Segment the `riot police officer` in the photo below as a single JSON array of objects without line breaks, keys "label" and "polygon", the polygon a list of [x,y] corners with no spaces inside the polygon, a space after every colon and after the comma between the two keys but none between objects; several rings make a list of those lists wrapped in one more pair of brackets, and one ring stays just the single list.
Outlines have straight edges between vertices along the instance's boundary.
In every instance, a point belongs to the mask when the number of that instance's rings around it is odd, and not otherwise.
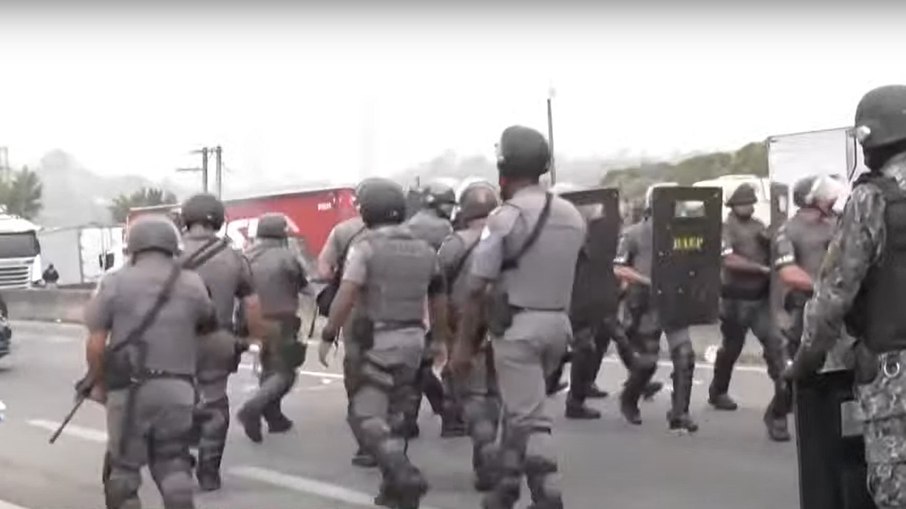
[{"label": "riot police officer", "polygon": [[126,241],[131,260],[124,268],[106,276],[86,308],[85,321],[90,333],[86,348],[89,373],[79,390],[106,404],[108,441],[104,480],[106,507],[110,509],[140,508],[138,493],[141,482],[140,467],[148,465],[167,509],[190,509],[194,507],[188,437],[192,429],[199,333],[208,333],[216,327],[215,309],[202,280],[196,273],[182,270],[173,258],[179,252],[179,234],[174,224],[163,216],[151,215],[138,218],[129,228]]},{"label": "riot police officer", "polygon": [[[444,398],[443,387],[434,374],[432,367],[435,361],[444,356],[444,345],[432,340],[429,334],[429,342],[425,351],[426,356],[419,371],[418,382],[420,389],[406,407],[406,418],[401,432],[410,438],[418,437],[419,429],[417,422],[423,396],[426,396],[433,410],[442,417],[442,436],[448,437],[461,436],[465,433],[464,423],[454,415],[444,412]],[[429,243],[435,251],[439,249],[445,239],[453,232],[451,220],[456,204],[456,196],[453,188],[441,182],[431,182],[421,190],[421,202],[422,208],[405,223],[415,236]]]},{"label": "riot police officer", "polygon": [[549,170],[550,150],[545,138],[535,130],[520,126],[505,129],[497,146],[501,193],[506,202],[489,217],[472,261],[469,299],[457,339],[458,353],[454,359],[456,370],[467,370],[472,365],[468,347],[477,333],[480,310],[490,284],[492,305],[488,313],[496,373],[505,411],[505,427],[502,440],[501,477],[495,488],[484,500],[484,509],[510,509],[519,499],[522,474],[526,476],[535,508],[555,509],[563,507],[552,440],[553,422],[548,407],[546,380],[559,367],[571,335],[568,313],[577,257],[585,238],[586,225],[575,207],[567,201],[543,190],[539,183],[540,177]]},{"label": "riot police officer", "polygon": [[715,409],[731,411],[737,409],[737,404],[727,393],[734,366],[743,348],[747,334],[750,329],[762,345],[769,376],[775,385],[775,395],[764,416],[767,431],[771,439],[779,441],[789,440],[784,408],[775,402],[786,399],[785,388],[780,378],[784,363],[782,340],[774,322],[770,301],[770,234],[765,224],[753,216],[757,200],[755,189],[747,184],[741,184],[731,195],[725,204],[731,209],[722,229],[723,283],[720,315],[722,342],[715,361],[713,378],[709,390],[709,402]]},{"label": "riot police officer", "polygon": [[819,270],[837,225],[837,217],[834,211],[836,202],[844,190],[842,183],[831,177],[813,175],[799,180],[793,187],[793,200],[798,209],[794,216],[782,225],[776,234],[774,267],[787,291],[784,301],[784,308],[790,315],[790,325],[784,332],[787,342],[787,352],[790,358],[794,357],[799,348],[802,331],[804,306],[813,293]]},{"label": "riot police officer", "polygon": [[[778,230],[775,237],[774,262],[780,281],[786,288],[787,292],[784,298],[784,307],[790,318],[790,323],[783,332],[786,337],[787,355],[794,357],[799,347],[803,324],[804,303],[813,295],[814,283],[836,227],[837,221],[834,211],[835,202],[843,192],[843,184],[829,176],[809,176],[796,182],[793,189],[793,200],[798,209],[794,216],[784,223]],[[787,390],[783,400],[776,399],[772,404],[778,408],[768,410],[766,419],[784,420],[769,428],[769,432],[777,429],[771,436],[774,440],[789,440],[789,434],[781,432],[786,429],[786,416],[781,414],[792,409],[791,392]]]},{"label": "riot police officer", "polygon": [[297,339],[301,323],[297,314],[299,306],[299,295],[308,285],[305,271],[288,246],[286,217],[278,213],[267,213],[259,218],[256,235],[256,241],[247,254],[251,266],[254,286],[259,296],[262,314],[272,325],[263,341],[261,354],[262,370],[259,389],[243,406],[237,415],[247,435],[253,442],[260,443],[263,439],[261,431],[261,419],[266,420],[270,433],[283,433],[292,428],[293,422],[281,411],[282,398],[290,391],[296,380],[296,370],[305,360],[305,344]]},{"label": "riot police officer", "polygon": [[375,504],[402,509],[415,509],[428,488],[426,481],[406,455],[404,439],[392,433],[392,421],[402,419],[397,402],[413,390],[417,371],[423,356],[425,333],[423,320],[425,299],[429,298],[432,323],[439,337],[444,338],[446,302],[443,277],[438,266],[435,250],[401,224],[405,213],[405,197],[401,188],[390,180],[370,183],[359,198],[362,217],[370,231],[349,250],[341,285],[322,333],[323,342],[319,352],[320,361],[326,366],[327,353],[334,342],[341,324],[346,323],[354,306],[359,301],[359,310],[352,325],[354,338],[363,342],[362,366],[355,372],[361,377],[353,382],[350,424],[360,441],[379,462],[384,479]]},{"label": "riot police officer", "polygon": [[[341,282],[346,256],[353,243],[362,238],[367,228],[360,215],[339,222],[331,231],[319,257],[318,264],[321,278],[328,281],[328,286],[318,296],[319,313],[325,316],[329,315],[329,309]],[[351,404],[353,387],[350,382],[358,378],[352,371],[361,365],[361,342],[352,338],[351,318],[341,329],[344,346],[344,357],[343,361],[344,383],[348,400]],[[377,462],[359,442],[358,447],[352,459],[353,465],[365,468],[377,467]],[[365,179],[356,187],[356,196],[361,197],[369,182],[373,182],[376,179]]]},{"label": "riot police officer", "polygon": [[636,369],[631,370],[620,397],[620,411],[629,423],[639,426],[642,422],[638,402],[646,391],[654,391],[657,387],[650,384],[656,370],[662,333],[666,336],[673,364],[673,393],[671,409],[667,415],[669,429],[696,433],[698,425],[689,414],[689,407],[695,362],[695,358],[688,327],[682,327],[671,330],[663,330],[657,308],[652,298],[651,279],[653,256],[653,225],[650,213],[653,188],[649,188],[645,200],[646,213],[641,221],[624,229],[620,238],[614,263],[614,272],[619,279],[629,285],[624,306],[627,336],[638,354],[635,365]]},{"label": "riot police officer", "polygon": [[820,369],[826,354],[838,340],[844,324],[857,340],[856,395],[862,415],[869,491],[879,509],[897,509],[906,507],[906,470],[902,454],[906,447],[906,402],[901,396],[906,388],[906,342],[906,318],[900,306],[906,292],[906,281],[903,270],[906,233],[906,129],[906,86],[894,85],[872,90],[862,98],[856,110],[854,134],[862,145],[868,172],[857,180],[847,202],[814,287],[814,295],[806,305],[801,348],[784,376],[789,379],[801,379]]},{"label": "riot police officer", "polygon": [[224,205],[210,193],[191,196],[181,207],[182,223],[186,229],[183,239],[186,252],[191,253],[209,245],[212,253],[204,263],[194,269],[202,278],[215,304],[218,330],[201,338],[196,378],[199,398],[196,410],[196,426],[198,454],[197,477],[201,488],[206,491],[220,489],[220,466],[229,426],[230,414],[227,384],[229,375],[237,370],[240,354],[246,349],[246,344],[235,336],[234,311],[236,298],[242,301],[246,322],[257,333],[261,332],[260,307],[252,286],[251,272],[248,262],[240,252],[230,248],[228,240],[218,238],[217,234],[225,220]]},{"label": "riot police officer", "polygon": [[[587,237],[578,257],[571,298],[570,317],[573,335],[569,391],[566,401],[566,417],[572,419],[597,419],[601,417],[600,412],[585,405],[587,398],[606,396],[594,383],[606,350],[612,338],[616,339],[620,352],[629,351],[627,338],[617,319],[618,297],[619,288],[612,270],[603,271],[602,262],[609,268],[612,262],[613,252],[608,253],[606,262],[595,247],[595,236],[611,235],[614,243],[618,234],[619,223],[618,218],[604,218],[604,203],[578,205],[578,209],[587,226]],[[558,183],[550,189],[559,195],[579,191],[578,187],[570,184]],[[607,229],[595,228],[597,221],[608,220]],[[626,365],[630,370],[634,361],[630,359]]]},{"label": "riot police officer", "polygon": [[[472,338],[473,343],[471,369],[465,377],[452,372],[450,364],[445,367],[443,375],[446,388],[443,411],[454,415],[445,417],[445,422],[455,422],[464,418],[473,446],[472,463],[475,476],[475,486],[480,492],[493,488],[497,478],[496,460],[497,450],[495,445],[501,401],[494,373],[491,346],[488,340],[486,324],[481,323],[477,336]],[[490,183],[473,183],[464,190],[460,198],[460,207],[456,222],[462,227],[444,241],[438,253],[441,267],[448,283],[449,323],[454,334],[458,325],[459,318],[465,309],[468,296],[468,278],[474,253],[489,215],[499,204],[497,192]],[[448,345],[448,349],[452,352],[455,345]]]}]

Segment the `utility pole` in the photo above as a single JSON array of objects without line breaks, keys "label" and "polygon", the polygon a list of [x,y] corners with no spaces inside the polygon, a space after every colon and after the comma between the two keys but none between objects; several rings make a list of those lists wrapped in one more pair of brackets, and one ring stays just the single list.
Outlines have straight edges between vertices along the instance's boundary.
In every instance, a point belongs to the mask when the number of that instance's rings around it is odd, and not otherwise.
[{"label": "utility pole", "polygon": [[[201,168],[179,168],[175,171],[182,172],[201,172],[202,176],[202,192],[207,193],[208,191],[208,161],[210,148],[204,147],[191,153],[196,154],[202,154],[202,164]],[[218,169],[219,167],[219,153],[218,151]],[[218,178],[219,176],[219,170],[218,172]]]},{"label": "utility pole", "polygon": [[216,195],[218,199],[222,199],[222,147],[218,145],[215,149],[215,189]]},{"label": "utility pole", "polygon": [[553,116],[552,111],[552,100],[555,94],[553,87],[550,87],[547,102],[547,110],[548,128],[550,152],[550,182],[552,186],[556,183],[556,172],[554,150]]}]

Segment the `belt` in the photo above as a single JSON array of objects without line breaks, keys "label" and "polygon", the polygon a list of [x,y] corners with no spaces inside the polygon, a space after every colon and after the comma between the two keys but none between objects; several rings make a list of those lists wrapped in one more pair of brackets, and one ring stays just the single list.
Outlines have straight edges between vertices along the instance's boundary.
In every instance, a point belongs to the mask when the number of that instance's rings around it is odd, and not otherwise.
[{"label": "belt", "polygon": [[561,312],[565,313],[566,311],[565,307],[555,308],[527,307],[510,305],[511,310],[514,314],[527,311],[546,312]]},{"label": "belt", "polygon": [[141,382],[153,379],[179,379],[194,384],[195,380],[195,376],[192,374],[176,373],[160,370],[147,369],[142,371],[137,380],[134,379],[133,382]]},{"label": "belt", "polygon": [[887,377],[892,378],[899,375],[906,360],[906,350],[894,350],[877,354],[880,369]]},{"label": "belt", "polygon": [[410,328],[419,328],[424,329],[425,327],[424,323],[420,318],[419,320],[399,321],[378,321],[374,322],[374,331],[389,331]]}]

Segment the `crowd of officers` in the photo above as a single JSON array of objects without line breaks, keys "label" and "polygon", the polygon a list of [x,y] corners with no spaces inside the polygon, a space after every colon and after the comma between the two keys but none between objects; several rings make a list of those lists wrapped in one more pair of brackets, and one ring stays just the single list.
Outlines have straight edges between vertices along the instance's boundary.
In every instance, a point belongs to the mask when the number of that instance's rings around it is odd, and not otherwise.
[{"label": "crowd of officers", "polygon": [[[441,418],[443,437],[470,436],[476,489],[485,493],[484,509],[512,509],[526,480],[534,509],[563,508],[549,396],[561,389],[559,377],[572,349],[571,383],[565,410],[567,419],[599,419],[586,400],[607,395],[593,383],[611,341],[629,372],[619,401],[622,414],[631,424],[641,424],[639,402],[662,389],[653,379],[664,334],[673,363],[671,408],[666,416],[669,428],[694,433],[699,427],[688,413],[695,359],[688,327],[665,330],[651,296],[653,250],[651,214],[622,230],[611,271],[591,271],[588,246],[601,206],[575,205],[558,195],[569,188],[544,189],[539,180],[548,170],[551,152],[542,134],[514,125],[503,132],[497,147],[498,184],[472,183],[457,197],[451,188],[437,184],[423,189],[421,210],[407,218],[407,197],[399,185],[381,178],[364,180],[356,190],[360,215],[335,226],[318,261],[318,277],[327,283],[315,300],[326,320],[317,357],[325,367],[338,339],[343,339],[348,424],[358,446],[352,464],[378,468],[382,477],[375,504],[396,509],[417,509],[429,483],[407,455],[408,441],[420,435],[416,419],[424,397]],[[309,291],[308,277],[287,242],[287,223],[279,213],[261,216],[253,247],[241,254],[217,235],[224,222],[224,205],[210,195],[196,195],[181,207],[181,231],[163,216],[140,217],[128,230],[129,265],[104,279],[86,310],[88,374],[76,387],[81,394],[106,404],[109,440],[103,477],[107,509],[138,508],[139,469],[147,464],[168,509],[194,508],[192,469],[203,491],[220,488],[220,465],[231,413],[226,384],[252,337],[262,341],[260,388],[235,414],[249,439],[262,442],[262,420],[270,433],[284,433],[294,425],[280,408],[307,353],[299,338],[299,297]],[[749,330],[759,339],[776,390],[764,416],[770,438],[789,441],[786,419],[792,405],[787,383],[810,373],[854,300],[884,298],[871,293],[857,298],[858,280],[867,276],[882,287],[902,273],[874,253],[901,253],[906,221],[895,207],[884,214],[878,200],[899,206],[903,200],[905,119],[898,120],[899,138],[873,143],[891,120],[877,110],[892,107],[906,117],[906,88],[890,87],[860,106],[863,144],[873,176],[855,189],[856,202],[838,219],[843,185],[833,177],[811,176],[796,183],[793,193],[798,212],[775,232],[754,217],[755,190],[744,184],[731,194],[722,236],[723,288],[720,310],[721,344],[707,401],[720,411],[738,408],[728,392],[732,371]],[[885,378],[864,392],[879,419],[905,404],[884,394],[903,390],[889,378],[898,375],[902,352],[893,349],[881,371]],[[891,498],[891,485],[903,482],[900,459],[887,449],[869,458],[871,480]],[[791,325],[782,331],[776,327],[769,298],[772,272],[784,286]],[[859,271],[830,252],[859,252],[867,261]],[[607,302],[600,313],[579,315],[576,308],[588,302]],[[868,337],[903,337],[867,321]],[[894,432],[883,426],[875,430],[881,439]],[[877,235],[883,225],[894,245]],[[598,301],[579,294],[590,286]],[[841,298],[839,286],[857,283]],[[859,227],[852,215],[875,223]],[[859,238],[841,238],[841,227]]]}]

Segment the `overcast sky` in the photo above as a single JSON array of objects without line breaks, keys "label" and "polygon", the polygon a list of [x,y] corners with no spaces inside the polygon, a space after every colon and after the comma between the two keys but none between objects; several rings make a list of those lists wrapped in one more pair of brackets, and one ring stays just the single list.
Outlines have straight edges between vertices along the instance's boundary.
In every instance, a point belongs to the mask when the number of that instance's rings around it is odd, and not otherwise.
[{"label": "overcast sky", "polygon": [[649,5],[632,10],[605,7],[596,9],[556,2],[557,10],[513,5],[416,10],[399,5],[380,12],[351,5],[330,10],[307,7],[292,9],[255,2],[254,11],[214,4],[190,10],[163,5],[126,11],[98,6],[34,10],[0,6],[0,146],[9,146],[13,164],[30,163],[54,147],[71,152],[87,167],[101,174],[137,173],[156,180],[172,175],[173,168],[196,164],[186,152],[203,144],[221,144],[234,179],[260,178],[290,183],[327,178],[339,183],[356,180],[362,171],[386,175],[447,151],[492,156],[495,139],[506,125],[520,123],[546,130],[545,98],[553,84],[556,152],[566,156],[633,154],[668,156],[678,151],[731,148],[775,134],[849,125],[858,98],[871,87],[906,80],[906,32],[902,31],[903,8],[884,6],[878,16],[865,1],[854,7],[791,7],[761,2],[749,9],[686,5],[681,11]]}]

